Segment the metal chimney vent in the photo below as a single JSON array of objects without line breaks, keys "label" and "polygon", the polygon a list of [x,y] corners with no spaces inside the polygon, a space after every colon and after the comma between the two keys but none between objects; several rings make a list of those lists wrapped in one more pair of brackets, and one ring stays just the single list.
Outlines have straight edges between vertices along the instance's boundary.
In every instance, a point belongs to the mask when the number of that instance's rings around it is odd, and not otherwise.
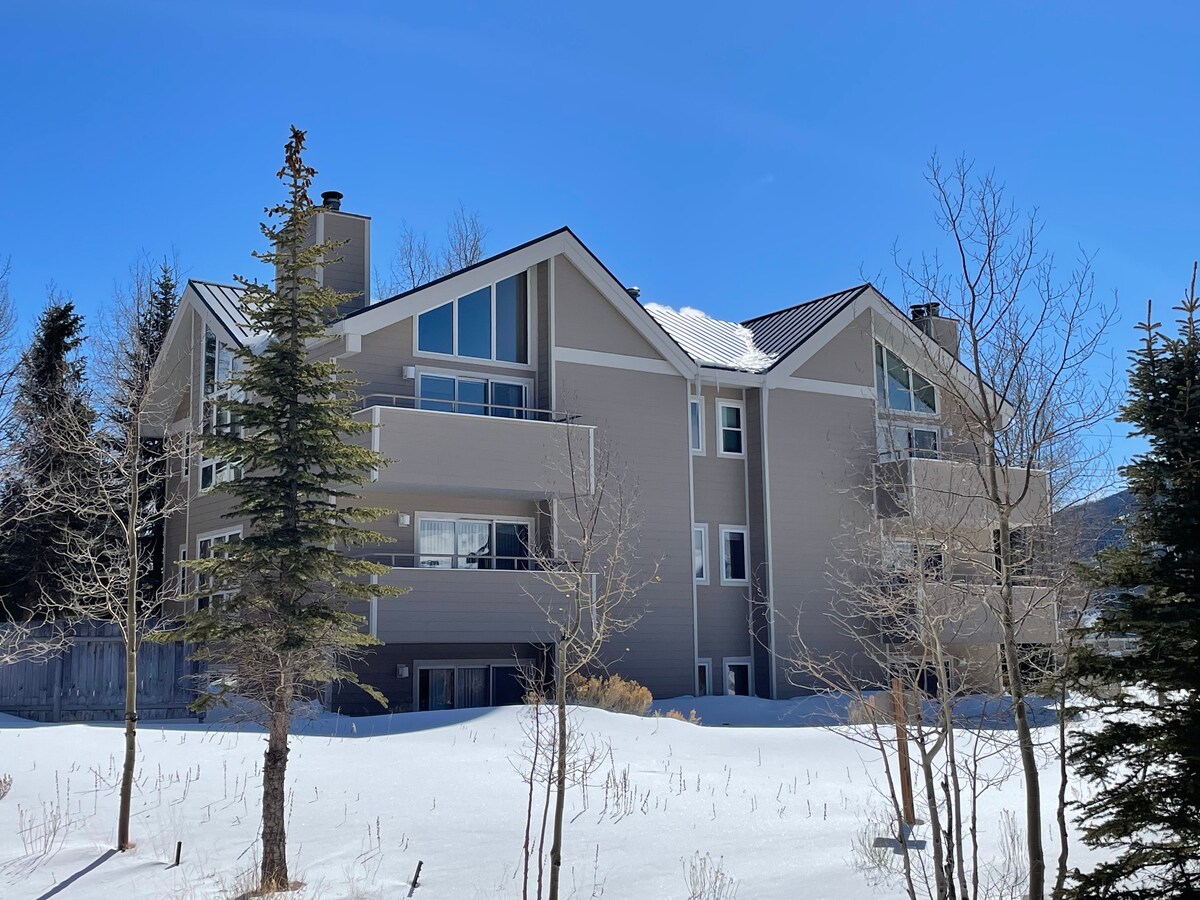
[{"label": "metal chimney vent", "polygon": [[335,211],[339,211],[344,194],[338,191],[323,191],[321,195],[323,207]]}]

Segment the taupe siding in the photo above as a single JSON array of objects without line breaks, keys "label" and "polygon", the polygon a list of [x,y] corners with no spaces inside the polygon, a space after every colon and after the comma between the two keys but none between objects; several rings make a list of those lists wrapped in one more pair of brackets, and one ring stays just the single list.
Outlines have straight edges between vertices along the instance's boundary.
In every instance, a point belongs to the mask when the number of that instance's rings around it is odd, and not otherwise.
[{"label": "taupe siding", "polygon": [[610,304],[566,257],[559,255],[554,259],[555,287],[557,306],[555,313],[555,339],[558,346],[592,350],[655,359],[659,359],[660,355],[623,315]]}]

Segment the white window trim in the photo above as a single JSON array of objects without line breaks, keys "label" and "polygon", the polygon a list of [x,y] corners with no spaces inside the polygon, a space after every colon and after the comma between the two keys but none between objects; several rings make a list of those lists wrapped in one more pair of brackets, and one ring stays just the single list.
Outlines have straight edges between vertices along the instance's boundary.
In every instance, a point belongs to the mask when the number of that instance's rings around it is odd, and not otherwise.
[{"label": "white window trim", "polygon": [[[439,303],[413,314],[413,357],[466,361],[523,371],[529,371],[535,369],[534,324],[535,304],[533,300],[533,283],[528,270],[523,270],[466,291],[447,301]],[[496,298],[495,287],[498,283],[521,274],[526,278],[527,313],[526,320],[526,346],[529,363],[518,363],[496,359]],[[491,295],[491,359],[458,355],[458,301],[487,287]],[[451,323],[453,352],[449,354],[419,349],[419,320],[421,315],[447,305],[452,304],[452,319]]]},{"label": "white window trim", "polygon": [[711,583],[710,568],[710,558],[708,536],[708,525],[705,523],[695,523],[693,526],[693,542],[692,551],[693,555],[695,551],[695,535],[697,531],[701,532],[703,536],[702,553],[702,562],[704,574],[704,578],[695,578],[694,569],[694,556],[692,566],[695,584],[700,585],[708,585]]},{"label": "white window trim", "polygon": [[[743,401],[724,399],[719,398],[716,400],[715,417],[716,456],[720,457],[745,459],[746,443],[746,428],[745,405]],[[724,450],[723,433],[722,410],[727,407],[733,407],[739,409],[739,416],[742,452],[728,452]]]},{"label": "white window trim", "polygon": [[[195,554],[193,558],[197,560],[202,559],[200,548],[201,542],[207,540],[212,541],[222,537],[227,538],[236,537],[240,539],[243,535],[243,526],[239,525],[235,527],[230,527],[202,532],[196,535],[195,542]],[[189,604],[193,610],[198,609],[200,597],[196,597],[191,600]],[[229,591],[214,591],[210,596],[232,593]],[[195,590],[199,590],[198,576],[196,576]]]},{"label": "white window trim", "polygon": [[185,564],[189,557],[188,546],[185,542],[179,545],[176,561],[177,572],[176,573],[176,588],[177,592],[176,601],[181,600],[186,597],[188,593],[189,571]]},{"label": "white window trim", "polygon": [[[749,556],[749,531],[747,526],[741,525],[720,525],[720,585],[749,585],[749,574],[750,569]],[[744,565],[747,575],[746,579],[727,579],[725,574],[726,570],[726,533],[737,532],[743,534]]]},{"label": "white window trim", "polygon": [[697,658],[696,663],[697,670],[701,666],[705,666],[705,675],[704,684],[705,692],[702,696],[712,696],[712,658]]},{"label": "white window trim", "polygon": [[725,657],[722,660],[723,668],[722,695],[735,696],[728,691],[730,670],[731,666],[746,665],[749,693],[745,696],[754,696],[754,670],[752,657]]},{"label": "white window trim", "polygon": [[523,400],[526,411],[531,408],[530,401],[534,394],[534,380],[530,378],[475,371],[427,366],[419,366],[414,381],[414,406],[419,411],[447,414],[479,416],[474,414],[440,410],[422,410],[421,405],[420,388],[422,375],[459,379],[463,378],[476,381],[500,381],[505,383],[522,385],[524,392]]},{"label": "white window trim", "polygon": [[[906,360],[904,356],[892,350],[881,341],[876,340],[876,344],[884,349],[884,370],[882,375],[884,379],[883,392],[883,403],[879,402],[879,386],[876,385],[875,400],[887,414],[903,417],[908,416],[927,419],[936,418],[940,415],[942,402],[940,388],[932,379],[928,379]],[[911,374],[915,372],[930,383],[934,390],[934,411],[893,409],[890,404],[887,388],[887,357],[889,353],[897,359],[909,370],[910,376],[909,393],[913,395]],[[879,373],[874,356],[874,350],[872,350],[872,369],[878,379]]]},{"label": "white window trim", "polygon": [[518,515],[481,515],[466,513],[461,513],[426,511],[417,511],[415,515],[414,540],[414,567],[426,571],[453,571],[458,572],[473,571],[492,572],[527,571],[525,570],[497,569],[457,569],[452,566],[423,568],[418,564],[422,555],[420,544],[420,528],[422,520],[431,520],[465,522],[485,522],[494,528],[496,524],[526,524],[531,541],[535,539],[535,523],[534,519]]},{"label": "white window trim", "polygon": [[[705,405],[703,396],[690,396],[688,411],[689,443],[692,454],[701,456],[705,455]],[[697,435],[699,439],[699,447],[692,447],[691,420],[691,410],[693,405],[697,406],[698,412]]]}]

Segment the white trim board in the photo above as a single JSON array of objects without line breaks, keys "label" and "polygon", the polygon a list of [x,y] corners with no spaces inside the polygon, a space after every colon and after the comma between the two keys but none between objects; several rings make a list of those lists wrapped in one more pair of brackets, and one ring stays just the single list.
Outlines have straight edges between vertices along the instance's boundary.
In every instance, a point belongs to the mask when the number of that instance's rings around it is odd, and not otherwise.
[{"label": "white trim board", "polygon": [[577,364],[637,371],[659,374],[679,376],[680,372],[673,366],[664,360],[562,346],[557,346],[555,356],[557,361]]}]

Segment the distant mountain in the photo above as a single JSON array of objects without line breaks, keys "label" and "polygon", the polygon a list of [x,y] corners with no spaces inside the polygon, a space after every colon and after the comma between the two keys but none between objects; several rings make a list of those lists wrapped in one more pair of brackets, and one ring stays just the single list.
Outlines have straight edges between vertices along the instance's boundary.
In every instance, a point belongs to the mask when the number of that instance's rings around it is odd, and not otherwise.
[{"label": "distant mountain", "polygon": [[1127,489],[1064,511],[1057,516],[1059,528],[1075,532],[1074,539],[1078,548],[1078,556],[1082,559],[1090,559],[1100,550],[1123,544],[1125,540],[1126,521],[1135,508],[1134,498]]}]

